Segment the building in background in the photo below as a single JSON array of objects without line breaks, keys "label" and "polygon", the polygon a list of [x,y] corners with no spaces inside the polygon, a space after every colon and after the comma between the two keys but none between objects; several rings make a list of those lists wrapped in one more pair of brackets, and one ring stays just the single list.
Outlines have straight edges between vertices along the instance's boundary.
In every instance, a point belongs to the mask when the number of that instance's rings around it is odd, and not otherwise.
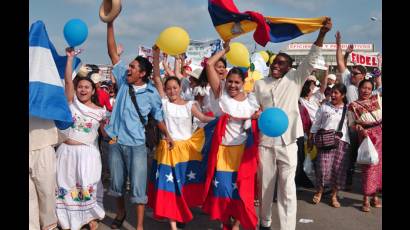
[{"label": "building in background", "polygon": [[[347,67],[352,66],[356,63],[363,65],[371,72],[375,67],[381,68],[381,53],[374,51],[374,44],[353,44],[354,48],[353,52],[348,59]],[[295,60],[294,65],[295,67],[298,66],[307,55],[312,45],[312,42],[305,42],[301,43],[292,43],[286,46],[284,50],[280,52],[284,52],[290,55]],[[324,43],[322,49],[322,55],[324,58],[325,62],[330,68],[330,72],[336,72],[336,43]],[[344,54],[349,44],[342,44],[343,55]]]}]

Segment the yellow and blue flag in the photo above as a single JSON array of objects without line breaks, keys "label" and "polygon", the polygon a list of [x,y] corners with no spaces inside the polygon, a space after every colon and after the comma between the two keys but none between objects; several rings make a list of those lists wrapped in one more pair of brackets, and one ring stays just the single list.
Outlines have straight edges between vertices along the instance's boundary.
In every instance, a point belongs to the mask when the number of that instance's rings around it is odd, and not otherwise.
[{"label": "yellow and blue flag", "polygon": [[275,17],[267,17],[257,12],[251,11],[239,12],[232,0],[208,0],[208,9],[214,26],[222,39],[226,41],[241,35],[255,30],[254,37],[255,41],[262,46],[264,46],[269,42],[277,43],[290,40],[305,34],[313,32],[321,28],[326,17],[310,18],[297,18]]}]

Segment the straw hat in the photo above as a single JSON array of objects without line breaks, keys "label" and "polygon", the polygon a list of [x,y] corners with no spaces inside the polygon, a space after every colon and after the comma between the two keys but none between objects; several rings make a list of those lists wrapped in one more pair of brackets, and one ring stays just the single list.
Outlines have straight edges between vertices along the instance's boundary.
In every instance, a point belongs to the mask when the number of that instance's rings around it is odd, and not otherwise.
[{"label": "straw hat", "polygon": [[111,22],[118,16],[121,11],[122,7],[121,6],[121,0],[103,0],[103,1],[100,7],[99,16],[102,21],[106,23]]},{"label": "straw hat", "polygon": [[93,73],[90,77],[91,80],[96,84],[100,82],[101,80],[101,75],[98,73]]},{"label": "straw hat", "polygon": [[77,75],[80,77],[86,77],[90,71],[87,69],[86,65],[82,65],[79,69]]}]

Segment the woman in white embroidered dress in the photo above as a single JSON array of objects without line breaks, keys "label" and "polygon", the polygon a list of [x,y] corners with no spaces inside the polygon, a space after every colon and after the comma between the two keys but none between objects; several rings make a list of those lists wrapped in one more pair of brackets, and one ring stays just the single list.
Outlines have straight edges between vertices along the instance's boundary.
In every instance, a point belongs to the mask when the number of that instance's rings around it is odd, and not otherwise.
[{"label": "woman in white embroidered dress", "polygon": [[[259,110],[259,106],[253,93],[247,94],[244,91],[245,76],[241,69],[237,67],[232,68],[228,73],[225,80],[223,77],[223,70],[219,71],[214,65],[220,62],[221,58],[229,51],[229,41],[224,44],[224,49],[218,52],[209,59],[206,64],[207,77],[212,91],[210,101],[211,108],[214,115],[218,117],[224,114],[228,114],[229,118],[226,126],[226,130],[219,148],[217,155],[217,165],[215,170],[220,172],[227,171],[237,174],[241,159],[244,152],[247,135],[246,130],[251,127],[251,117]],[[210,215],[212,219],[218,219],[222,221],[225,218],[213,210],[219,204],[214,204],[214,201],[206,199],[203,209]],[[229,184],[218,183],[218,188],[227,191],[233,191],[232,194],[227,194],[227,198],[231,200],[235,199],[235,193],[237,188],[232,189],[224,186],[229,186],[236,185],[236,181]],[[226,227],[232,228],[234,230],[239,230],[240,222],[237,218],[231,224],[223,223]],[[217,183],[217,178],[215,175],[214,182],[210,184],[212,188]],[[224,165],[224,167],[219,166]]]},{"label": "woman in white embroidered dress", "polygon": [[[212,121],[214,117],[207,116],[202,113],[196,101],[185,101],[181,96],[181,80],[174,76],[167,77],[163,85],[160,78],[159,59],[159,48],[154,44],[153,51],[153,61],[154,79],[155,85],[162,100],[162,106],[164,114],[164,120],[169,133],[174,143],[173,149],[168,149],[165,142],[161,142],[158,147],[154,158],[156,161],[157,167],[156,174],[158,174],[155,182],[156,186],[161,187],[162,182],[157,180],[166,180],[165,185],[168,181],[168,178],[164,178],[163,176],[168,167],[161,167],[165,165],[173,168],[173,172],[166,172],[174,176],[173,181],[176,189],[185,186],[184,178],[179,178],[180,169],[178,164],[189,164],[190,161],[196,159],[200,156],[204,137],[204,132],[193,132],[193,116],[205,123]],[[198,205],[191,202],[191,199],[185,199],[185,196],[197,196],[197,194],[192,194],[192,190],[184,188],[183,194],[181,190],[179,202],[183,202],[184,205],[175,203],[166,207],[162,204],[154,205],[167,199],[167,198],[157,191],[164,188],[154,188],[149,186],[149,205],[153,207],[154,211],[154,216],[160,218],[168,218],[170,221],[170,226],[172,230],[177,230],[177,222],[189,222],[192,218],[192,214],[188,209],[180,207],[188,207]],[[168,198],[167,202],[174,202]],[[170,207],[178,209],[173,211]],[[188,175],[182,175],[182,177],[186,177]],[[184,173],[188,174],[187,169]],[[183,183],[182,185],[177,183]]]},{"label": "woman in white embroidered dress", "polygon": [[75,54],[72,48],[66,48],[67,60],[65,74],[65,92],[73,118],[74,123],[71,127],[61,132],[68,138],[59,147],[56,152],[57,158],[57,183],[56,212],[59,224],[62,229],[68,229],[77,230],[81,229],[83,225],[88,224],[91,230],[96,230],[98,225],[96,220],[103,220],[105,213],[102,202],[103,194],[103,187],[100,179],[102,167],[97,140],[98,134],[98,130],[104,124],[105,110],[99,106],[95,90],[95,85],[88,77],[76,79],[76,84],[73,84],[72,75],[72,65]]}]

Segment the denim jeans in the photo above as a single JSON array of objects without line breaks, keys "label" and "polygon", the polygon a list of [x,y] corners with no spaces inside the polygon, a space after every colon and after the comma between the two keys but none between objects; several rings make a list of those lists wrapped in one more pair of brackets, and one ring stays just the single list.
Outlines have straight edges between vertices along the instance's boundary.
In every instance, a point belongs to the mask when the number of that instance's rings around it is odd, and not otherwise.
[{"label": "denim jeans", "polygon": [[111,180],[111,186],[110,184],[109,194],[115,197],[119,197],[124,195],[125,185],[127,176],[130,178],[130,202],[134,204],[146,204],[148,200],[146,193],[147,173],[147,149],[145,144],[137,146],[128,146],[116,143],[109,145],[109,153],[108,162],[110,170]]}]

